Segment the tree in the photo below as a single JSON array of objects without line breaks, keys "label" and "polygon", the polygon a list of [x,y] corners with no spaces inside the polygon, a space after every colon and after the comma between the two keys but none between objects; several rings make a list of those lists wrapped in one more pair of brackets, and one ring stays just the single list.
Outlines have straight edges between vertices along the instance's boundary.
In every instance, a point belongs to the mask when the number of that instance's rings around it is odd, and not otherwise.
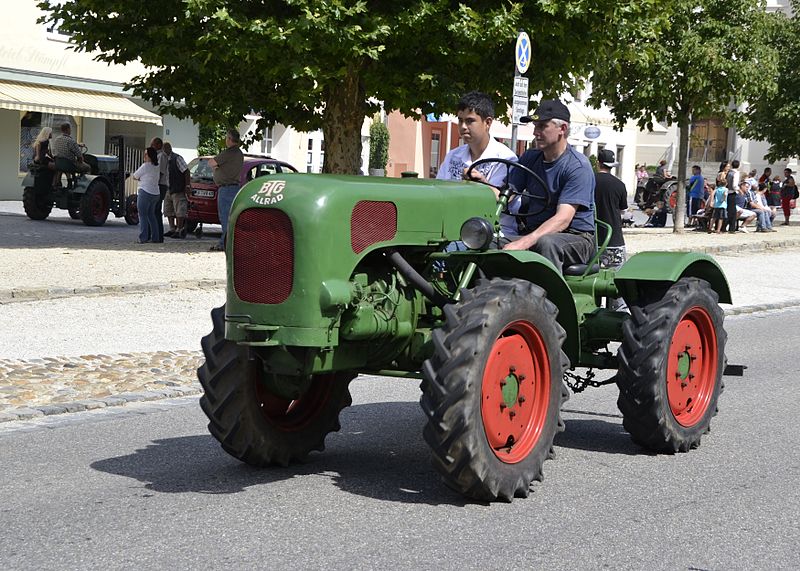
[{"label": "tree", "polygon": [[358,173],[360,165],[362,119],[383,107],[415,116],[452,111],[459,95],[474,88],[498,95],[499,110],[511,99],[514,45],[518,29],[525,28],[532,40],[533,62],[529,75],[531,92],[561,93],[587,72],[596,52],[609,49],[609,29],[647,28],[661,16],[656,0],[540,0],[521,2],[479,0],[468,4],[441,0],[398,0],[394,2],[327,0],[172,0],[150,3],[133,0],[43,0],[38,6],[48,13],[42,21],[61,20],[60,29],[69,34],[78,50],[97,51],[99,60],[114,63],[141,62],[149,71],[132,79],[128,86],[138,95],[177,117],[190,117],[202,124],[236,124],[246,113],[260,114],[259,130],[279,121],[305,131],[322,128],[326,144],[324,172]]},{"label": "tree", "polygon": [[800,52],[796,49],[800,38],[800,1],[792,0],[791,5],[794,16],[789,18],[780,14],[774,19],[772,27],[765,36],[765,40],[776,48],[778,55],[778,65],[775,75],[759,74],[756,80],[759,85],[763,87],[774,85],[774,90],[763,89],[756,97],[750,99],[748,106],[741,119],[747,124],[741,134],[749,139],[769,141],[770,145],[765,159],[774,162],[800,155],[800,101],[797,96],[797,86],[800,81]]},{"label": "tree", "polygon": [[774,87],[764,85],[757,79],[765,75],[771,77],[776,67],[777,53],[765,40],[766,33],[771,28],[774,16],[766,13],[762,0],[674,0],[669,25],[650,33],[638,33],[632,29],[617,29],[615,48],[619,55],[617,59],[600,62],[593,71],[591,104],[608,104],[618,125],[623,125],[630,119],[636,120],[640,128],[652,129],[654,116],[668,124],[677,123],[679,129],[678,174],[678,204],[673,215],[674,232],[684,232],[685,192],[689,126],[692,119],[720,115],[732,119],[737,105],[754,97],[762,91],[772,91]]},{"label": "tree", "polygon": [[382,121],[376,120],[370,125],[370,142],[369,165],[369,169],[385,170],[388,161],[389,133],[388,129]]},{"label": "tree", "polygon": [[198,140],[199,138],[197,151],[200,156],[216,155],[225,148],[225,141],[227,130],[224,126],[218,125],[200,125],[199,127]]}]

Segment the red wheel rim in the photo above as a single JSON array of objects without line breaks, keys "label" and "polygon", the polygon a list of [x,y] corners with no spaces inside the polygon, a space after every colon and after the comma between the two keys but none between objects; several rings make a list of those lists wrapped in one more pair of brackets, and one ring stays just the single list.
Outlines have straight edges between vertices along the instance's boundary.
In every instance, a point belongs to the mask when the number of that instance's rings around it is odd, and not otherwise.
[{"label": "red wheel rim", "polygon": [[303,429],[324,411],[332,395],[335,380],[333,375],[323,375],[315,377],[307,391],[298,399],[292,400],[270,393],[263,382],[259,379],[255,379],[258,403],[265,420],[280,430],[286,432],[295,432]]},{"label": "red wheel rim", "polygon": [[677,206],[677,192],[673,192],[670,194],[669,201],[670,207],[674,210]]},{"label": "red wheel rim", "polygon": [[711,316],[703,307],[693,307],[683,315],[676,328],[669,348],[667,370],[667,393],[671,411],[678,424],[687,427],[691,427],[701,420],[707,412],[716,383],[718,368],[718,355],[716,331]]},{"label": "red wheel rim", "polygon": [[95,192],[92,198],[92,214],[95,219],[101,219],[108,210],[108,206],[106,202],[104,193],[100,192]]},{"label": "red wheel rim", "polygon": [[525,321],[516,321],[507,326],[494,342],[484,370],[481,394],[481,414],[486,437],[496,457],[506,463],[512,464],[524,460],[530,453],[538,441],[546,422],[549,404],[550,382],[550,365],[546,346],[540,334],[533,325]]}]

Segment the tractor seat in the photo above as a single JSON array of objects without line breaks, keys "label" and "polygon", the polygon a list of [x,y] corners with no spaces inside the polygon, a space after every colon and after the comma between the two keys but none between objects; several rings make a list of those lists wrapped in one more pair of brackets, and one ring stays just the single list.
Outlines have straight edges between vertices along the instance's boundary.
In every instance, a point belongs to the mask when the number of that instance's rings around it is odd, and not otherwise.
[{"label": "tractor seat", "polygon": [[585,273],[588,275],[597,273],[601,270],[599,264],[594,263],[590,269],[588,264],[575,264],[568,266],[563,269],[563,275],[568,276],[581,276]]}]

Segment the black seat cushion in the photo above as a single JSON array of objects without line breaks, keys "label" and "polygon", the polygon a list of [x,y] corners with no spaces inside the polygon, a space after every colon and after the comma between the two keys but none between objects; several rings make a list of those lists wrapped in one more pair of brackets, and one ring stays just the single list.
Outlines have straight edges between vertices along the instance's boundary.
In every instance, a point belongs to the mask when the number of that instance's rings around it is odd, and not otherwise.
[{"label": "black seat cushion", "polygon": [[[563,269],[563,274],[567,276],[580,276],[584,274],[588,268],[588,264],[574,264],[569,266],[568,266]],[[591,268],[589,269],[588,274],[593,274],[599,272],[600,268],[599,264],[593,264]]]}]

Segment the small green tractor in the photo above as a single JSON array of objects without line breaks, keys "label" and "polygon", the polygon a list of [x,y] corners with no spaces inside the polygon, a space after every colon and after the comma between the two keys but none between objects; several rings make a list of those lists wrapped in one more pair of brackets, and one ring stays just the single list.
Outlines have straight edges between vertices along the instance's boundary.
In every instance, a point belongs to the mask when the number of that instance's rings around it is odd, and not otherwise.
[{"label": "small green tractor", "polygon": [[119,217],[124,217],[129,226],[138,224],[138,212],[135,195],[125,197],[125,181],[127,177],[124,166],[125,146],[122,136],[111,137],[111,143],[117,148],[118,156],[108,155],[99,155],[84,153],[84,159],[91,169],[89,173],[83,175],[70,171],[68,162],[59,164],[60,158],[48,165],[29,164],[29,171],[22,181],[23,193],[23,206],[27,216],[33,220],[46,220],[54,207],[67,210],[71,219],[80,219],[87,226],[102,226],[106,221],[110,212]]},{"label": "small green tractor", "polygon": [[[716,412],[726,363],[723,312],[718,303],[731,303],[729,285],[714,259],[698,253],[645,252],[634,255],[617,272],[597,267],[598,254],[589,264],[558,269],[534,252],[493,249],[499,219],[514,189],[502,189],[501,198],[479,183],[323,175],[274,175],[246,184],[234,200],[229,223],[226,305],[212,310],[213,331],[201,340],[206,362],[197,371],[205,393],[200,400],[211,433],[230,455],[252,466],[287,465],[323,448],[326,434],[339,429],[339,412],[351,403],[348,383],[360,373],[421,379],[421,406],[427,421],[422,433],[432,452],[433,465],[447,485],[470,498],[489,501],[526,497],[533,481],[542,479],[543,461],[554,456],[554,436],[564,428],[560,410],[572,390],[616,382],[624,426],[635,442],[654,452],[682,453],[698,446]],[[631,312],[605,309],[608,298],[624,298]],[[593,381],[591,369],[613,369],[617,373],[608,381]],[[447,244],[462,240],[467,251],[448,251]]]}]

